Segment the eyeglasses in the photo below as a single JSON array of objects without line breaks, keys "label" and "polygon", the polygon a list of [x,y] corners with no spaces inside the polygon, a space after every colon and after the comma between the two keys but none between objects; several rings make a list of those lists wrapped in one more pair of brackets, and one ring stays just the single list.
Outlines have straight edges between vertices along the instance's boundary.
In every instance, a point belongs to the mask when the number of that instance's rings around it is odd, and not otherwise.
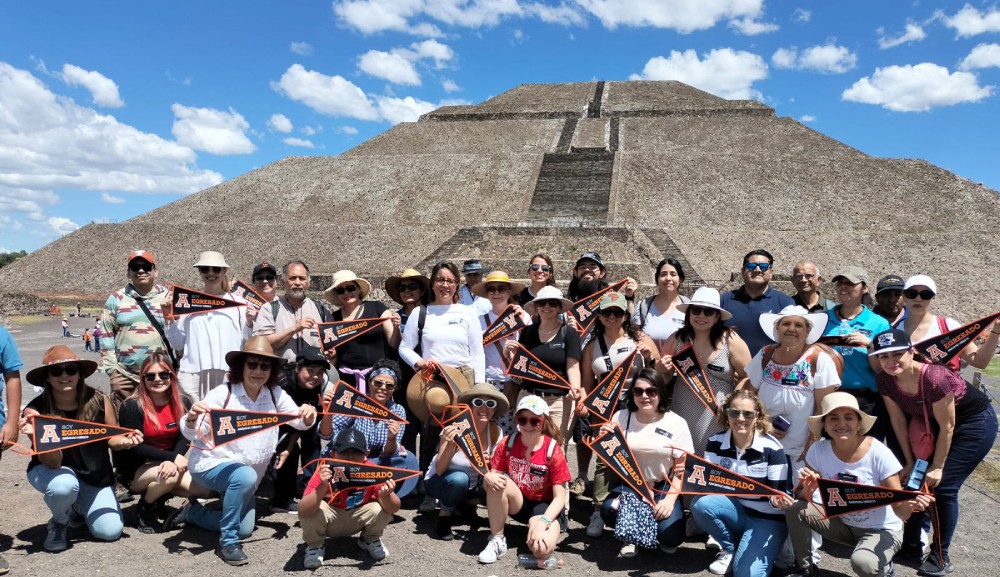
[{"label": "eyeglasses", "polygon": [[488,286],[485,291],[489,294],[504,293],[509,292],[510,288],[506,285],[496,285],[492,286]]},{"label": "eyeglasses", "polygon": [[541,307],[562,308],[562,302],[557,299],[547,299],[541,300],[536,302],[536,307]]},{"label": "eyeglasses", "polygon": [[276,276],[271,275],[262,276],[254,277],[253,281],[256,283],[270,282],[274,282],[276,280]]},{"label": "eyeglasses", "polygon": [[625,318],[626,312],[620,309],[609,309],[600,310],[600,314],[602,317],[609,318],[613,317],[616,318]]},{"label": "eyeglasses", "polygon": [[358,285],[349,285],[344,287],[338,287],[334,289],[334,293],[338,295],[342,295],[346,293],[352,293],[358,290]]},{"label": "eyeglasses", "polygon": [[470,404],[474,407],[485,407],[489,409],[495,409],[499,403],[494,399],[473,398]]},{"label": "eyeglasses", "polygon": [[745,265],[747,270],[752,272],[758,270],[758,269],[762,272],[766,272],[770,269],[771,265],[765,262],[763,263],[748,263]]},{"label": "eyeglasses", "polygon": [[151,263],[146,262],[142,263],[129,263],[128,267],[131,272],[136,273],[141,271],[148,272],[152,271],[155,266]]},{"label": "eyeglasses", "polygon": [[166,381],[170,380],[171,374],[169,371],[157,372],[159,373],[153,372],[145,373],[143,376],[146,382],[153,382],[158,379],[162,381]]},{"label": "eyeglasses", "polygon": [[791,275],[793,280],[805,280],[810,281],[814,279],[818,275],[812,274],[808,274],[799,273]]},{"label": "eyeglasses", "polygon": [[517,425],[524,426],[538,427],[541,423],[541,419],[537,417],[520,417],[516,417]]},{"label": "eyeglasses", "polygon": [[75,364],[70,364],[68,365],[56,365],[49,367],[47,371],[49,376],[56,377],[60,377],[65,373],[66,375],[71,376],[78,374],[80,368]]},{"label": "eyeglasses", "polygon": [[639,388],[633,387],[631,390],[633,396],[640,397],[654,397],[659,396],[659,391],[655,388],[649,387]]},{"label": "eyeglasses", "polygon": [[248,361],[244,364],[248,369],[253,370],[268,371],[272,368],[272,364],[269,362],[252,361]]},{"label": "eyeglasses", "polygon": [[688,310],[692,316],[704,316],[709,317],[713,316],[719,312],[713,308],[697,306],[693,305],[689,305]]},{"label": "eyeglasses", "polygon": [[533,263],[528,266],[531,271],[535,271],[550,272],[552,267],[548,265],[542,265]]},{"label": "eyeglasses", "polygon": [[731,408],[726,409],[726,413],[729,419],[738,420],[741,416],[748,421],[754,419],[756,415],[756,411],[746,410],[742,410]]},{"label": "eyeglasses", "polygon": [[436,284],[448,286],[457,285],[458,281],[455,279],[451,279],[438,277],[434,279],[434,283]]},{"label": "eyeglasses", "polygon": [[200,266],[196,268],[198,268],[199,272],[203,274],[211,272],[214,273],[218,273],[222,272],[223,268],[215,266]]},{"label": "eyeglasses", "polygon": [[373,388],[379,388],[388,390],[392,390],[396,387],[395,383],[391,381],[381,380],[372,380],[371,384]]},{"label": "eyeglasses", "polygon": [[911,288],[903,291],[904,296],[909,299],[915,299],[919,296],[922,300],[930,300],[935,297],[935,293],[928,289],[920,290],[920,291]]},{"label": "eyeglasses", "polygon": [[405,292],[416,291],[420,289],[421,285],[417,283],[410,283],[408,284],[400,284],[399,287],[400,292]]}]

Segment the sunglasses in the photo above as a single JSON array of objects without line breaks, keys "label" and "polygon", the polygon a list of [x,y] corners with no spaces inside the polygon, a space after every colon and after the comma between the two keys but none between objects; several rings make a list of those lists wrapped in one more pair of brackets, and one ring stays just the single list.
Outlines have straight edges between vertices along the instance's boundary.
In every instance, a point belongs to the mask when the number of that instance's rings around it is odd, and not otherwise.
[{"label": "sunglasses", "polygon": [[930,300],[935,297],[935,293],[928,289],[921,290],[919,291],[915,289],[907,289],[902,292],[904,296],[909,299],[915,299],[919,296],[922,300]]},{"label": "sunglasses", "polygon": [[751,272],[759,269],[762,273],[768,271],[772,266],[768,263],[746,263],[746,269]]},{"label": "sunglasses", "polygon": [[746,410],[742,410],[731,408],[726,409],[726,413],[729,419],[738,420],[741,416],[748,421],[753,419],[756,415],[756,411]]},{"label": "sunglasses", "polygon": [[338,287],[334,289],[334,293],[338,295],[342,295],[346,293],[352,293],[358,291],[358,285],[349,285],[345,287]]},{"label": "sunglasses", "polygon": [[266,275],[264,276],[260,276],[254,277],[253,281],[256,282],[274,282],[276,279],[276,277],[272,275]]},{"label": "sunglasses", "polygon": [[421,285],[417,283],[410,283],[408,284],[400,284],[399,287],[400,292],[407,292],[416,291],[420,289]]},{"label": "sunglasses", "polygon": [[603,317],[608,318],[614,317],[615,318],[624,318],[626,314],[625,311],[615,308],[617,309],[609,309],[601,310],[599,314]]},{"label": "sunglasses", "polygon": [[272,368],[272,364],[270,362],[248,361],[245,364],[246,368],[253,370],[268,371]]},{"label": "sunglasses", "polygon": [[379,388],[389,390],[395,389],[396,385],[394,382],[382,380],[372,380],[371,384],[373,388]]},{"label": "sunglasses", "polygon": [[129,270],[134,273],[142,271],[147,272],[152,271],[155,266],[151,263],[145,262],[147,263],[130,263],[128,266]]},{"label": "sunglasses", "polygon": [[537,417],[520,417],[516,417],[517,425],[524,426],[538,427],[541,423],[541,419]]},{"label": "sunglasses", "polygon": [[811,281],[817,276],[813,274],[803,274],[796,274],[792,275],[792,280],[804,280]]},{"label": "sunglasses", "polygon": [[489,409],[495,409],[499,403],[494,399],[473,398],[470,404],[474,407],[485,407]]},{"label": "sunglasses", "polygon": [[654,397],[659,396],[659,391],[655,388],[647,387],[641,388],[637,388],[633,387],[631,390],[633,396],[640,397]]},{"label": "sunglasses", "polygon": [[488,286],[485,291],[489,294],[505,293],[509,291],[509,287],[506,285],[497,285],[493,286]]},{"label": "sunglasses", "polygon": [[541,307],[562,308],[562,301],[555,299],[547,299],[545,300],[541,300],[536,302],[536,307]]},{"label": "sunglasses", "polygon": [[548,265],[533,264],[528,265],[531,271],[535,271],[550,272],[552,267]]},{"label": "sunglasses", "polygon": [[75,364],[71,364],[69,365],[56,365],[49,367],[47,371],[49,376],[56,377],[60,377],[65,373],[66,375],[71,376],[78,374],[80,368]]},{"label": "sunglasses", "polygon": [[702,316],[709,317],[713,316],[719,312],[716,309],[708,307],[704,307],[692,305],[689,305],[688,309],[692,316]]},{"label": "sunglasses", "polygon": [[223,269],[222,267],[212,266],[200,266],[196,268],[198,268],[199,272],[203,274],[211,272],[214,273],[221,273]]},{"label": "sunglasses", "polygon": [[150,372],[143,375],[145,381],[149,382],[153,382],[158,379],[162,381],[166,381],[170,380],[171,373],[167,371],[161,372]]}]

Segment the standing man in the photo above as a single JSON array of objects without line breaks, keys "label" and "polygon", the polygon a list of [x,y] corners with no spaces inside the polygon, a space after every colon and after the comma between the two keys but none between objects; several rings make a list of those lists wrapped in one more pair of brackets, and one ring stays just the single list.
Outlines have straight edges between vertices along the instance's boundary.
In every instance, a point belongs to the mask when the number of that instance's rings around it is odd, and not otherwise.
[{"label": "standing man", "polygon": [[[0,451],[4,451],[17,441],[19,436],[18,421],[21,408],[21,386],[20,371],[23,365],[13,337],[4,327],[0,326]],[[0,555],[0,575],[7,574],[11,568],[4,557]],[[4,405],[2,393],[6,390],[6,402]]]},{"label": "standing man", "polygon": [[837,304],[824,298],[818,290],[824,279],[820,274],[815,263],[809,260],[801,260],[793,267],[791,279],[797,293],[791,298],[795,304],[801,306],[810,312],[824,312],[833,308]]},{"label": "standing man", "polygon": [[903,307],[903,300],[904,280],[898,275],[890,274],[879,280],[877,284],[875,296],[876,305],[872,310],[872,312],[882,317],[888,321],[890,325],[894,325],[901,315]]},{"label": "standing man", "polygon": [[70,335],[68,319],[64,315],[61,322],[61,326],[64,338],[70,337]]},{"label": "standing man", "polygon": [[108,297],[101,315],[101,369],[110,376],[112,402],[117,410],[123,401],[134,392],[140,379],[139,370],[147,355],[157,349],[166,350],[173,359],[174,353],[163,333],[163,317],[162,308],[168,296],[167,288],[156,283],[158,272],[154,255],[148,250],[136,250],[127,257],[127,273],[128,285]]},{"label": "standing man", "polygon": [[282,270],[284,293],[268,306],[266,305],[259,311],[253,327],[253,336],[266,336],[276,354],[286,359],[286,366],[294,367],[297,356],[309,347],[321,348],[317,324],[326,321],[328,314],[323,306],[306,295],[311,283],[309,269],[302,260],[293,260],[284,266]]},{"label": "standing man", "polygon": [[463,262],[461,272],[464,276],[465,282],[459,289],[460,304],[472,306],[477,315],[481,315],[490,311],[493,308],[488,299],[472,295],[471,288],[482,282],[483,275],[489,272],[478,259],[471,259]]},{"label": "standing man", "polygon": [[794,305],[792,298],[785,294],[769,287],[769,283],[773,275],[773,256],[765,249],[755,249],[744,256],[741,272],[744,283],[741,287],[723,294],[720,305],[734,316],[724,324],[736,328],[741,338],[747,343],[752,357],[771,341],[761,328],[759,322],[759,316],[764,313],[778,313],[785,307]]}]

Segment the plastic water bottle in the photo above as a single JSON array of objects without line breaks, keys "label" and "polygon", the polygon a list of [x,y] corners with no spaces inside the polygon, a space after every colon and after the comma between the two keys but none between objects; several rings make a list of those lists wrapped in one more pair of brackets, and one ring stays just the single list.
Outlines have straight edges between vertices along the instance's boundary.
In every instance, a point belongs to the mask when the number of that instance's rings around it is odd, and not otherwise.
[{"label": "plastic water bottle", "polygon": [[[854,331],[848,320],[845,319],[840,322],[838,333],[841,335],[849,335]],[[855,352],[853,347],[849,346],[838,347],[838,352],[840,352],[842,356],[847,356],[852,354]]]},{"label": "plastic water bottle", "polygon": [[545,570],[556,569],[563,567],[563,560],[557,558],[553,555],[545,559],[538,559],[532,554],[523,553],[518,555],[518,563],[519,567],[527,569],[541,569]]}]

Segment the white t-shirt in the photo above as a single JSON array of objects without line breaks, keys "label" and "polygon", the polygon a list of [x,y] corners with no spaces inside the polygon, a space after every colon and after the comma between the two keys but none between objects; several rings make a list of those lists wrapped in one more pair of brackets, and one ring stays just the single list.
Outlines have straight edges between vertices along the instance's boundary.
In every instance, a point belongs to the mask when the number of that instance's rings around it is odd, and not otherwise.
[{"label": "white t-shirt", "polygon": [[[229,369],[224,357],[228,352],[241,350],[244,342],[250,335],[250,328],[246,323],[246,306],[220,309],[198,314],[182,315],[174,322],[165,324],[165,335],[175,351],[183,351],[179,366],[180,372],[195,373],[210,369]],[[220,297],[239,302],[246,302],[232,293],[226,293]]]},{"label": "white t-shirt", "polygon": [[460,304],[428,306],[422,337],[422,355],[418,355],[413,349],[417,346],[419,330],[419,307],[412,312],[406,324],[399,349],[400,357],[412,367],[420,359],[434,359],[445,365],[453,367],[472,366],[477,384],[485,381],[485,362],[480,321],[470,307]]},{"label": "white t-shirt", "polygon": [[675,309],[668,314],[661,313],[654,301],[650,303],[649,308],[647,312],[644,327],[641,323],[641,302],[637,304],[631,320],[633,326],[640,327],[643,332],[655,341],[665,341],[678,330],[683,327],[685,314]]},{"label": "white t-shirt", "polygon": [[[512,340],[517,343],[519,333],[515,333],[497,342],[500,346],[499,350],[496,344],[484,345],[484,350],[486,378],[492,381],[499,382],[507,382],[512,378],[505,374],[506,364],[500,353],[500,351],[506,342]],[[481,328],[485,332],[489,325],[496,321],[498,315],[494,314],[492,311],[478,315]],[[525,313],[521,318],[529,327],[532,323],[530,316]],[[488,315],[488,320],[483,315]]]},{"label": "white t-shirt", "polygon": [[687,422],[681,417],[672,411],[665,412],[659,420],[648,424],[640,423],[634,413],[630,415],[626,408],[615,413],[614,419],[619,425],[646,481],[651,484],[661,483],[673,468],[675,459],[682,456],[681,451],[694,453],[693,442]]},{"label": "white t-shirt", "polygon": [[[806,460],[809,467],[826,479],[847,481],[867,485],[880,486],[883,480],[898,473],[903,467],[889,449],[878,440],[872,439],[868,452],[857,463],[845,463],[834,454],[831,441],[825,438],[813,444],[807,454]],[[882,507],[846,514],[839,517],[849,526],[866,529],[886,529],[900,532],[904,524],[889,505]],[[813,496],[813,501],[821,505],[819,490]]]}]

